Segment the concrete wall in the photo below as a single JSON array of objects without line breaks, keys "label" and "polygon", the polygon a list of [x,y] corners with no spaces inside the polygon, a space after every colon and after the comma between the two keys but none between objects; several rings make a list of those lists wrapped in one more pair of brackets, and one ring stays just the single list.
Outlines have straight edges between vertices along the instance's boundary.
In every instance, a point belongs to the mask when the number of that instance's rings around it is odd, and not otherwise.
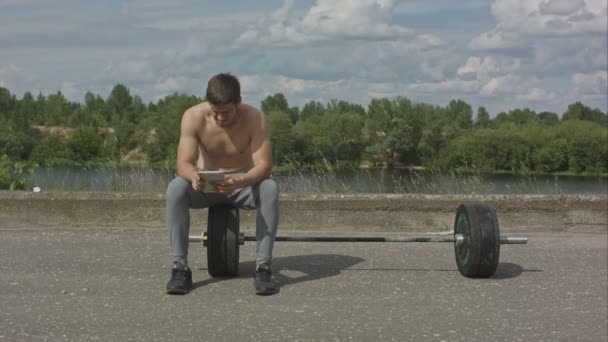
[{"label": "concrete wall", "polygon": [[[461,202],[485,202],[496,207],[501,229],[505,231],[608,231],[608,196],[596,196],[492,195],[479,196],[465,195],[375,194],[321,194],[315,195],[281,194],[281,218],[280,229],[289,230],[415,232],[439,232],[452,230],[455,210]],[[103,193],[63,192],[41,193],[0,191],[0,229],[81,228],[101,228],[126,229],[137,228],[164,229],[165,201],[163,194],[140,193]],[[204,229],[206,222],[206,210],[194,210],[191,221],[195,230]],[[241,211],[241,230],[254,230],[254,211]]]}]

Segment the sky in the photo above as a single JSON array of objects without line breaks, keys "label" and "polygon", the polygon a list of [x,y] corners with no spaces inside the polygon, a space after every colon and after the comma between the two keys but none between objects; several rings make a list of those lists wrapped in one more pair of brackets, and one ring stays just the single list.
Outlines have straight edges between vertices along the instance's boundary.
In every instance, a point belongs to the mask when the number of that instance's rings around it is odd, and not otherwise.
[{"label": "sky", "polygon": [[60,91],[72,101],[83,103],[86,91],[106,97],[117,83],[123,84],[146,102],[154,101],[176,92],[203,96],[208,78],[220,72],[230,72],[240,79],[244,102],[257,106],[268,95],[283,93],[291,106],[302,106],[311,99],[325,103],[334,99],[367,105],[372,98],[403,96],[413,101],[445,106],[452,99],[464,99],[476,109],[484,105],[493,117],[499,112],[519,108],[563,113],[570,103],[580,101],[590,107],[608,111],[607,0],[266,0],[262,1],[148,0],[0,0],[0,86],[7,88],[19,98],[26,92],[49,94]]}]

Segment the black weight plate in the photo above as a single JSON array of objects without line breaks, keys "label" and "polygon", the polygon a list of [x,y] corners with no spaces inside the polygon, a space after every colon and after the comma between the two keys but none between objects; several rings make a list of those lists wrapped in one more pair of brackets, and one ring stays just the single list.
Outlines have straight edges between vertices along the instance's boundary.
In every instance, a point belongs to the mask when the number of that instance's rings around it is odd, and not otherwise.
[{"label": "black weight plate", "polygon": [[207,231],[207,253],[208,273],[213,277],[227,277],[237,275],[239,264],[239,244],[238,240],[239,234],[239,213],[238,208],[225,205],[216,205],[209,208]]},{"label": "black weight plate", "polygon": [[455,256],[457,265],[460,272],[463,276],[473,278],[486,278],[492,276],[497,268],[500,251],[500,235],[497,217],[493,208],[485,204],[475,203],[461,204],[457,210],[454,228],[454,234],[463,234],[464,242],[459,246],[455,245]]}]

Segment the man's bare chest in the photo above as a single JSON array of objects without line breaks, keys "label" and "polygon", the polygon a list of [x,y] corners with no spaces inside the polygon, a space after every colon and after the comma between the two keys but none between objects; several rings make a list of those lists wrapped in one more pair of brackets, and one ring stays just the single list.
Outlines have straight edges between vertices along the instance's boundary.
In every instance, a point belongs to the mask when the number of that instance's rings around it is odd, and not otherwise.
[{"label": "man's bare chest", "polygon": [[221,131],[205,130],[199,134],[199,142],[204,152],[208,155],[214,157],[224,157],[245,155],[250,154],[251,136],[246,132],[231,132]]}]

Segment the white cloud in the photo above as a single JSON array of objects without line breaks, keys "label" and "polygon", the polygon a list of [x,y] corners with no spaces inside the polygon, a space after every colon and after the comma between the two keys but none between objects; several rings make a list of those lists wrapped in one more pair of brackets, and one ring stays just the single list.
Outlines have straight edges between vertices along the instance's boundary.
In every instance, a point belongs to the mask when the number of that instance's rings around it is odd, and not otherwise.
[{"label": "white cloud", "polygon": [[441,92],[452,91],[468,93],[474,93],[478,91],[481,83],[477,80],[470,80],[450,79],[440,82],[436,82],[416,83],[409,85],[409,89],[414,91],[423,92]]},{"label": "white cloud", "polygon": [[12,64],[7,64],[9,65],[0,66],[0,86],[6,87],[10,90],[20,86],[25,82],[28,77],[20,67],[16,65]]},{"label": "white cloud", "polygon": [[465,65],[461,66],[457,71],[458,75],[462,75],[470,73],[476,74],[483,70],[487,72],[495,71],[497,68],[496,63],[492,57],[488,57],[484,58],[483,63],[480,57],[473,56],[468,58]]},{"label": "white cloud", "polygon": [[519,70],[521,63],[520,59],[515,59],[509,60],[505,59],[498,61],[495,57],[487,56],[482,59],[476,56],[473,56],[468,58],[464,65],[457,69],[457,75],[462,76],[468,74],[474,74],[480,79],[488,78],[492,75],[515,72]]},{"label": "white cloud", "polygon": [[523,83],[520,77],[513,75],[503,75],[505,76],[494,77],[485,83],[480,89],[479,94],[485,96],[489,96],[494,95],[498,93],[513,93],[517,91],[519,86]]},{"label": "white cloud", "polygon": [[561,16],[573,14],[577,12],[585,7],[585,0],[545,0],[541,2],[539,7],[542,14],[555,15],[559,15]]},{"label": "white cloud", "polygon": [[[393,24],[391,16],[395,6],[395,0],[317,0],[307,13],[300,17],[293,11],[294,0],[285,0],[283,6],[263,20],[245,30],[237,40],[237,44],[256,44],[280,46],[289,46],[344,39],[393,39],[412,36],[413,30],[402,26]],[[420,38],[431,44],[439,44],[440,40],[429,35]]]},{"label": "white cloud", "polygon": [[179,79],[174,77],[169,77],[164,80],[155,84],[154,89],[159,92],[166,93],[170,93],[179,90],[181,87],[183,82]]},{"label": "white cloud", "polygon": [[551,101],[555,100],[557,95],[553,92],[548,92],[541,88],[533,87],[528,89],[527,93],[516,95],[516,99],[521,101],[544,102]]},{"label": "white cloud", "polygon": [[498,60],[490,55],[483,58],[472,56],[467,59],[464,65],[457,68],[457,75],[464,78],[449,79],[437,82],[417,83],[410,85],[411,90],[422,92],[447,92],[475,93],[484,96],[493,96],[497,94],[503,94],[516,93],[520,85],[526,82],[517,73],[520,67],[520,61],[517,59],[512,60],[504,59]]},{"label": "white cloud", "polygon": [[83,96],[84,92],[80,89],[77,87],[76,83],[69,81],[65,81],[61,83],[60,89],[66,98],[71,99],[79,98]]},{"label": "white cloud", "polygon": [[[77,90],[100,92],[104,97],[116,83],[124,84],[146,101],[159,99],[175,91],[200,95],[209,76],[226,70],[240,77],[245,100],[255,105],[267,95],[282,91],[292,105],[301,105],[309,100],[328,101],[333,98],[364,104],[374,97],[408,96],[414,100],[439,104],[456,97],[497,111],[521,105],[516,101],[529,102],[539,110],[561,111],[569,102],[591,100],[588,105],[606,108],[605,80],[607,31],[597,32],[599,20],[606,17],[605,0],[461,0],[336,0],[249,2],[236,6],[231,2],[128,0],[98,4],[57,0],[52,6],[6,7],[0,13],[0,84],[17,94],[27,91],[51,93],[61,89],[71,100],[82,100]],[[0,0],[0,6],[12,3],[40,3],[47,0]]]},{"label": "white cloud", "polygon": [[424,48],[425,47],[435,47],[440,46],[445,44],[444,40],[443,40],[439,37],[433,34],[421,34],[416,36],[415,42],[416,46]]},{"label": "white cloud", "polygon": [[483,8],[488,6],[488,0],[462,0],[458,1],[448,0],[436,0],[432,1],[424,0],[409,0],[407,1],[400,1],[395,8],[395,13],[404,14],[420,14],[431,13],[441,11],[449,11],[453,9],[468,9],[466,10]]},{"label": "white cloud", "polygon": [[494,50],[505,49],[518,48],[523,46],[523,42],[521,39],[519,34],[514,32],[506,32],[500,31],[495,29],[491,31],[483,33],[476,37],[471,40],[469,47],[474,50]]},{"label": "white cloud", "polygon": [[123,60],[116,63],[112,63],[106,67],[104,71],[112,78],[117,79],[129,79],[141,81],[150,81],[156,79],[157,68],[154,62],[150,56],[142,56],[138,58],[134,57],[130,59]]},{"label": "white cloud", "polygon": [[472,39],[469,45],[472,49],[500,49],[520,47],[523,39],[535,36],[553,36],[574,35],[584,33],[604,33],[608,31],[607,25],[608,15],[606,0],[496,0],[492,6],[492,12],[497,21],[496,27],[488,32],[483,33]]},{"label": "white cloud", "polygon": [[575,92],[578,95],[600,95],[606,97],[608,93],[608,73],[606,70],[602,70],[592,73],[586,74],[576,73],[572,78],[572,82],[574,86]]}]

